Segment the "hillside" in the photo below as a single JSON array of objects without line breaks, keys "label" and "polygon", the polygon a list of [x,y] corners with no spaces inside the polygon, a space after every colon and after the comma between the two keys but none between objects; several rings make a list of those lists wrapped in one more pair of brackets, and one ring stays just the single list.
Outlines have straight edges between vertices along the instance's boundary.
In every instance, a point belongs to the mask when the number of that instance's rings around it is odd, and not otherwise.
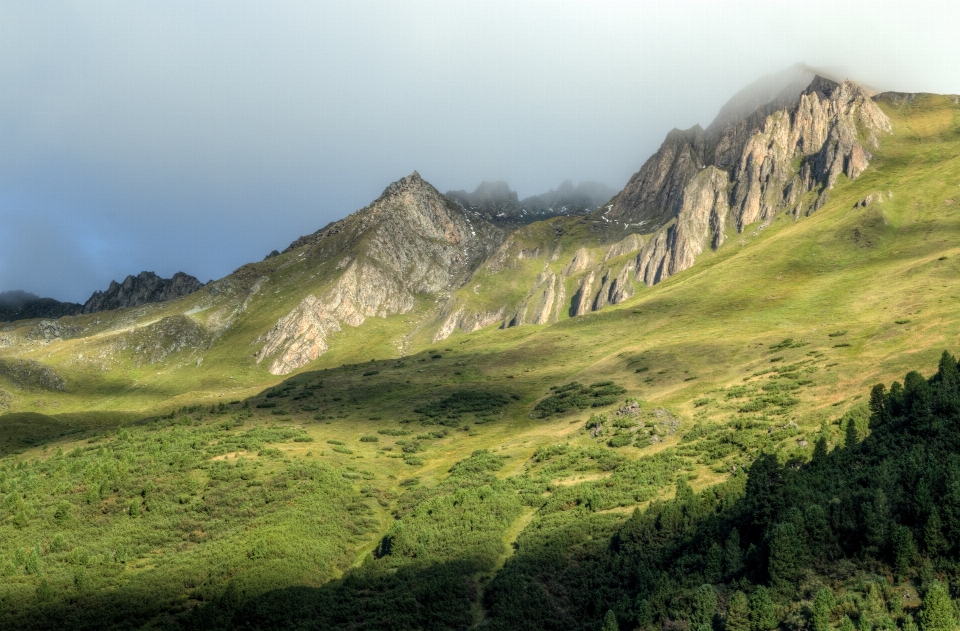
[{"label": "hillside", "polygon": [[[677,532],[701,542],[703,506],[719,507],[725,525],[744,518],[744,469],[770,465],[766,452],[798,465],[810,460],[821,437],[829,450],[845,443],[849,426],[865,434],[869,388],[935,362],[960,337],[957,291],[960,110],[956,97],[886,94],[869,101],[889,122],[862,170],[825,170],[800,200],[818,208],[808,215],[785,206],[753,222],[726,221],[721,246],[705,246],[692,264],[648,283],[634,275],[645,246],[671,230],[633,235],[610,231],[602,214],[552,218],[508,233],[468,215],[416,176],[404,179],[367,208],[295,243],[282,255],[249,265],[183,299],[92,315],[16,323],[0,328],[0,403],[14,412],[0,417],[0,464],[1,620],[18,628],[228,627],[243,619],[258,628],[522,628],[515,612],[528,612],[534,628],[599,628],[610,610],[623,628],[691,617],[698,584],[673,581],[670,568],[693,568],[685,581],[699,581],[703,549],[674,548],[655,562],[666,575],[656,593],[637,575],[611,588],[619,541],[666,510],[693,515]],[[874,551],[849,543],[848,577],[826,576],[850,618],[907,620],[894,612],[892,585],[878,580],[894,562],[888,537]],[[906,576],[923,590],[950,571],[953,547],[931,558],[932,575],[913,557]],[[804,590],[775,594],[784,628],[805,628]],[[721,619],[727,615],[726,596],[771,581],[763,572],[715,581]],[[783,516],[740,532],[744,551]],[[908,611],[920,603],[908,584],[897,592]],[[713,542],[725,547],[729,534],[714,523]],[[867,600],[879,588],[886,614]],[[794,174],[803,169],[803,156],[787,161]],[[861,92],[846,93],[862,108]],[[412,219],[424,229],[406,233]]]}]

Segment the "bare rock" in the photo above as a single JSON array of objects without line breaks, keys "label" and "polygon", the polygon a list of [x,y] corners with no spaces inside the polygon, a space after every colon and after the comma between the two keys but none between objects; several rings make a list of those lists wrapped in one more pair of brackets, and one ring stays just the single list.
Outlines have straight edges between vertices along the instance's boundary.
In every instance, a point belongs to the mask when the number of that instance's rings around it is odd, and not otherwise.
[{"label": "bare rock", "polygon": [[574,256],[564,269],[562,274],[565,276],[572,276],[586,269],[590,263],[589,254],[586,248],[581,247],[575,252]]},{"label": "bare rock", "polygon": [[866,207],[874,203],[883,203],[883,196],[879,193],[871,193],[871,194],[862,199],[854,205],[854,208],[861,207]]},{"label": "bare rock", "polygon": [[0,359],[0,373],[20,388],[33,388],[54,391],[65,391],[66,385],[63,379],[54,368],[43,363],[27,359]]},{"label": "bare rock", "polygon": [[569,314],[572,318],[587,313],[591,310],[593,293],[592,290],[595,277],[594,271],[590,271],[582,279],[579,289],[573,296]]},{"label": "bare rock", "polygon": [[129,276],[121,283],[112,280],[108,290],[95,292],[83,306],[82,313],[87,314],[101,312],[107,310],[140,306],[145,304],[161,302],[189,295],[203,288],[204,284],[197,279],[182,272],[178,272],[170,279],[164,279],[151,272],[143,271],[137,277]]},{"label": "bare rock", "polygon": [[[293,243],[285,252],[301,248],[322,260],[338,260],[337,276],[325,290],[307,296],[276,324],[264,337],[265,344],[256,355],[258,364],[270,357],[270,373],[287,374],[318,357],[329,348],[329,335],[346,325],[358,327],[367,319],[411,312],[419,295],[442,295],[462,286],[476,268],[499,249],[505,234],[486,221],[470,217],[462,206],[443,196],[415,172],[387,187],[376,201],[346,218]],[[446,328],[456,327],[460,323],[455,317]]]},{"label": "bare rock", "polygon": [[66,324],[58,320],[41,320],[26,335],[27,339],[41,341],[52,341],[60,339],[67,339],[78,336],[84,330],[79,326]]},{"label": "bare rock", "polygon": [[[723,111],[706,131],[698,127],[670,132],[658,152],[648,160],[616,198],[608,211],[598,214],[597,219],[612,220],[653,233],[636,258],[636,278],[650,286],[692,266],[708,244],[715,249],[721,247],[728,224],[742,232],[746,226],[789,209],[797,217],[817,211],[829,199],[829,191],[841,174],[854,180],[869,166],[870,149],[878,146],[880,136],[891,131],[890,121],[865,90],[851,81],[835,82],[799,69],[774,84],[787,83],[774,99],[745,116],[743,108],[770,93],[772,86],[760,86]],[[797,203],[807,191],[818,191],[814,201],[803,208]]]}]

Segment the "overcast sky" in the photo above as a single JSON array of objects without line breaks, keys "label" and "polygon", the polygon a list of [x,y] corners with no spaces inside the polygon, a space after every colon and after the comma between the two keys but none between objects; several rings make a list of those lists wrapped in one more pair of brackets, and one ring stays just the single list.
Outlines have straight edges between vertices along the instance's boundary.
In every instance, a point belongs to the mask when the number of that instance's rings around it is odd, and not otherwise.
[{"label": "overcast sky", "polygon": [[762,75],[802,61],[883,89],[960,93],[960,50],[954,30],[960,19],[957,3],[800,1],[788,2],[441,1],[183,2],[174,1],[52,2],[0,0],[0,290],[24,289],[63,300],[81,301],[110,282],[147,269],[168,277],[179,269],[208,281],[370,203],[391,182],[415,170],[441,190],[474,188],[481,180],[504,179],[522,196],[545,192],[565,180],[599,180],[619,190],[673,127],[706,126],[730,95]]}]

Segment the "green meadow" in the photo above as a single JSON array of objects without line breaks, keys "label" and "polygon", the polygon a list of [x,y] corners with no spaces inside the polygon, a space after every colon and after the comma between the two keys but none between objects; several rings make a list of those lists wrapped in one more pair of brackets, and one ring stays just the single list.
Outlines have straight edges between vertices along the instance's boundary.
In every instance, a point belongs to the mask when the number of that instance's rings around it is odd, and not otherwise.
[{"label": "green meadow", "polygon": [[[615,306],[550,324],[457,333],[436,344],[410,324],[429,308],[421,304],[413,314],[372,319],[336,334],[329,351],[303,369],[281,379],[254,362],[251,342],[301,299],[306,262],[272,272],[278,294],[253,305],[222,342],[171,353],[156,364],[138,360],[136,332],[122,348],[107,333],[37,345],[17,356],[53,365],[67,384],[63,391],[45,388],[19,372],[0,370],[0,387],[14,397],[0,428],[0,627],[21,629],[232,628],[246,615],[260,628],[426,629],[509,628],[517,607],[534,607],[514,593],[518,578],[499,578],[517,555],[534,550],[561,574],[574,566],[584,572],[629,520],[695,493],[742,493],[744,472],[767,453],[785,461],[809,462],[819,440],[831,450],[845,443],[851,428],[867,437],[871,387],[919,369],[929,376],[944,350],[960,347],[960,107],[949,97],[921,96],[898,107],[882,104],[895,127],[858,180],[839,179],[826,206],[807,218],[782,215],[728,234],[724,247],[703,253],[695,266]],[[612,609],[626,629],[644,626],[637,611],[614,607],[623,595],[597,590],[591,603],[539,628],[597,628]],[[523,267],[476,280],[518,291],[535,273]],[[184,314],[183,303],[152,306],[136,317],[155,320]],[[529,240],[573,219],[558,218],[526,228]],[[189,316],[202,324],[221,314],[213,307]],[[571,226],[563,250],[572,251],[579,233]],[[249,266],[254,277],[282,258]],[[547,584],[544,600],[568,593]],[[868,595],[870,586],[843,588]],[[882,201],[858,203],[876,192]]]}]

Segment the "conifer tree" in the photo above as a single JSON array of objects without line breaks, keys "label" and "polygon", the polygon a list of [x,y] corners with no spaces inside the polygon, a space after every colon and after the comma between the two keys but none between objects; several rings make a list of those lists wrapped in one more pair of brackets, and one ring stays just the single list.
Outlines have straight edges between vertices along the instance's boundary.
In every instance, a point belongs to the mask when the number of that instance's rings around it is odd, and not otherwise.
[{"label": "conifer tree", "polygon": [[924,598],[922,608],[919,616],[920,620],[921,631],[956,631],[957,625],[953,605],[946,587],[938,581],[934,581],[931,585]]},{"label": "conifer tree", "polygon": [[841,622],[839,627],[839,631],[855,631],[854,625],[852,621],[849,617],[845,615]]},{"label": "conifer tree", "polygon": [[760,585],[751,596],[749,602],[751,631],[769,631],[776,628],[778,624],[775,611],[774,604],[766,587]]},{"label": "conifer tree", "polygon": [[895,528],[893,534],[894,569],[898,579],[901,579],[905,577],[912,563],[916,550],[913,535],[909,528],[901,525]]},{"label": "conifer tree", "polygon": [[743,568],[743,554],[740,545],[740,536],[738,531],[735,527],[731,531],[726,541],[724,551],[724,563],[726,575],[731,576],[738,574]]},{"label": "conifer tree", "polygon": [[751,631],[750,622],[750,612],[748,600],[745,593],[738,591],[733,594],[728,604],[725,628],[726,631]]},{"label": "conifer tree", "polygon": [[831,612],[836,603],[833,593],[829,588],[825,588],[818,591],[815,598],[812,609],[812,623],[813,631],[830,631],[830,620]]},{"label": "conifer tree", "polygon": [[942,522],[937,508],[934,508],[927,521],[924,531],[924,543],[928,554],[932,557],[937,557],[947,551],[947,542],[944,536]]},{"label": "conifer tree", "polygon": [[803,548],[800,542],[796,526],[790,522],[776,525],[771,535],[768,568],[772,586],[779,591],[792,591],[801,576],[804,567]]},{"label": "conifer tree", "polygon": [[708,584],[704,584],[698,590],[694,598],[693,607],[693,611],[690,622],[692,627],[698,629],[704,626],[711,627],[717,608],[717,596],[712,586]]},{"label": "conifer tree", "polygon": [[638,597],[635,605],[637,626],[640,628],[644,628],[653,623],[653,613],[652,608],[648,600],[643,598]]},{"label": "conifer tree", "polygon": [[603,624],[600,631],[619,631],[619,627],[616,616],[612,610],[608,610],[605,616]]},{"label": "conifer tree", "polygon": [[721,582],[723,577],[723,551],[717,543],[713,543],[709,549],[706,556],[705,571],[705,578],[707,583],[715,584]]}]

